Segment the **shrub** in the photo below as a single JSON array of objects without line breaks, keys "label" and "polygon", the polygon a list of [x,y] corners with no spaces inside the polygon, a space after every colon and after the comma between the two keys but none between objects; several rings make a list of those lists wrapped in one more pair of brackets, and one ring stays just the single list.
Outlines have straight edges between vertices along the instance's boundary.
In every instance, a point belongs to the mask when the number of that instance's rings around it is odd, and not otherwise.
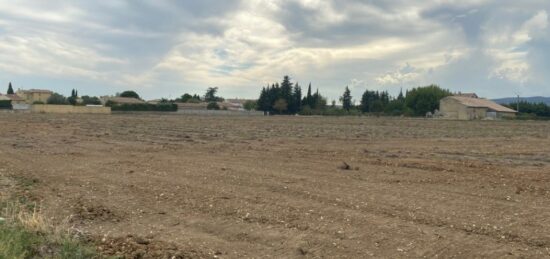
[{"label": "shrub", "polygon": [[152,104],[148,103],[126,104],[117,104],[110,101],[105,105],[111,107],[112,111],[147,111],[168,112],[172,112],[177,111],[178,108],[176,104],[172,103],[166,103]]},{"label": "shrub", "polygon": [[69,104],[67,100],[67,98],[62,95],[57,93],[53,93],[47,100],[47,104],[61,105],[65,105]]},{"label": "shrub", "polygon": [[98,97],[82,96],[82,104],[85,105],[101,105],[101,101]]},{"label": "shrub", "polygon": [[11,100],[0,100],[0,109],[12,109],[12,107]]},{"label": "shrub", "polygon": [[246,101],[243,105],[243,108],[248,111],[250,111],[256,109],[257,105],[257,102],[255,101],[250,100]]},{"label": "shrub", "polygon": [[218,104],[216,103],[218,102],[210,102],[209,104],[208,102],[207,109],[210,110],[220,110],[220,108]]}]

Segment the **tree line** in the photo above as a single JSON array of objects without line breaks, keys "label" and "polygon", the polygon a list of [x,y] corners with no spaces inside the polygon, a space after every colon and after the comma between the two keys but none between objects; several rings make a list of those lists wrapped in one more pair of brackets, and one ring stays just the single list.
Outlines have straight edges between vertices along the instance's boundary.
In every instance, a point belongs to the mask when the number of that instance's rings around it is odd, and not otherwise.
[{"label": "tree line", "polygon": [[544,103],[532,103],[524,101],[520,101],[518,105],[518,102],[503,105],[510,108],[515,109],[519,108],[519,112],[518,117],[520,119],[550,119],[550,106]]},{"label": "tree line", "polygon": [[289,76],[285,76],[280,84],[278,83],[272,84],[262,88],[257,102],[256,109],[271,114],[290,114],[313,115],[357,115],[362,114],[422,116],[429,112],[433,112],[439,108],[439,101],[443,98],[452,94],[449,90],[443,89],[436,85],[432,85],[421,87],[417,87],[407,91],[405,94],[401,91],[395,98],[386,91],[365,90],[360,97],[360,102],[356,106],[351,91],[346,85],[342,95],[339,99],[342,107],[337,107],[334,100],[331,106],[327,105],[327,99],[320,94],[318,88],[314,94],[310,83],[306,94],[302,97],[302,89],[298,83],[292,83]]},{"label": "tree line", "polygon": [[281,84],[277,83],[262,88],[261,92],[256,104],[256,109],[261,111],[268,112],[271,114],[290,114],[319,112],[325,109],[327,104],[326,98],[321,95],[318,90],[314,93],[312,93],[312,87],[310,83],[308,87],[307,92],[303,97],[301,86],[297,83],[296,84],[292,83],[289,76],[285,76]]}]

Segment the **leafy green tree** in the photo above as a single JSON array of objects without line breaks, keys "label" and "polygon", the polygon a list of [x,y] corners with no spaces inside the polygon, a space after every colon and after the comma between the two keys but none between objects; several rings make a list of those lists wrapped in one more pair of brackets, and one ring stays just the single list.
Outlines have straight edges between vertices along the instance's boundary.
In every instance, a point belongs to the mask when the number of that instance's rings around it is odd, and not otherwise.
[{"label": "leafy green tree", "polygon": [[179,101],[183,102],[181,103],[187,103],[191,98],[192,100],[193,96],[187,93],[186,93],[182,95]]},{"label": "leafy green tree", "polygon": [[284,98],[280,98],[274,103],[273,108],[279,112],[279,114],[281,114],[286,111],[288,107],[288,103],[287,102]]},{"label": "leafy green tree", "polygon": [[216,96],[218,89],[218,87],[209,87],[206,92],[205,97],[204,95],[204,100],[207,102],[216,102],[223,101],[223,98]]},{"label": "leafy green tree", "polygon": [[82,96],[82,104],[85,105],[101,105],[101,100],[97,97],[92,97],[85,95],[86,96]]},{"label": "leafy green tree", "polygon": [[9,84],[7,92],[8,95],[12,95],[15,94],[11,83],[10,81]]},{"label": "leafy green tree", "polygon": [[[525,118],[525,115],[531,115],[535,117],[548,118],[550,118],[550,106],[544,103],[531,103],[524,101],[520,101],[519,103],[519,108],[520,116],[523,115]],[[505,106],[515,110],[518,108],[518,103],[517,102],[515,103],[511,103],[503,106]]]},{"label": "leafy green tree", "polygon": [[352,98],[350,90],[348,86],[346,86],[343,96],[340,97],[340,102],[342,103],[343,107],[344,110],[349,111],[352,107]]},{"label": "leafy green tree", "polygon": [[[320,94],[318,90],[315,94],[311,94],[311,83],[309,86],[308,91],[308,95],[305,97],[302,96],[302,89],[298,83],[294,84],[290,81],[290,76],[285,76],[281,84],[278,83],[272,84],[262,88],[256,105],[257,109],[266,112],[282,114],[295,114],[297,113],[307,115],[316,113],[319,114],[326,108],[327,100],[322,96]],[[280,101],[281,99],[285,101],[284,104]],[[308,112],[304,112],[304,108],[308,110]]]},{"label": "leafy green tree", "polygon": [[125,97],[130,98],[141,99],[139,95],[134,91],[125,91],[119,94],[120,97]]},{"label": "leafy green tree", "polygon": [[433,112],[437,109],[439,109],[439,103],[442,98],[452,95],[449,90],[443,89],[436,85],[429,85],[431,86],[420,87],[414,88],[408,92],[405,98],[405,102],[406,106],[412,110],[414,115],[419,116],[424,116],[428,112]]},{"label": "leafy green tree", "polygon": [[243,104],[243,108],[248,111],[252,111],[252,110],[256,109],[257,103],[256,101],[248,100]]},{"label": "leafy green tree", "polygon": [[319,111],[325,109],[327,104],[327,100],[320,94],[318,88],[316,92],[316,93],[312,95],[311,101],[312,99],[312,104],[311,108],[317,111]]},{"label": "leafy green tree", "polygon": [[62,95],[57,93],[53,93],[47,100],[47,104],[60,105],[64,105],[69,104],[66,97]]}]

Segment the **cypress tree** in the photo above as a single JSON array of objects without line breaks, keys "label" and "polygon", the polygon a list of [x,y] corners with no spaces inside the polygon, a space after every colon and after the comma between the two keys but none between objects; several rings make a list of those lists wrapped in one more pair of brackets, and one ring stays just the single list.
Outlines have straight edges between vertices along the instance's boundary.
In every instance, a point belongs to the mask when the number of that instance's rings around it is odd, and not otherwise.
[{"label": "cypress tree", "polygon": [[11,82],[9,82],[8,91],[7,89],[7,94],[10,95],[14,94],[14,90],[13,90]]},{"label": "cypress tree", "polygon": [[313,99],[312,95],[311,82],[309,85],[307,94],[306,99],[306,105],[310,106],[311,109],[313,105]]},{"label": "cypress tree", "polygon": [[297,82],[294,88],[293,99],[294,99],[293,104],[294,104],[292,113],[297,113],[301,111],[302,106],[301,102],[302,98],[302,92],[301,88]]}]

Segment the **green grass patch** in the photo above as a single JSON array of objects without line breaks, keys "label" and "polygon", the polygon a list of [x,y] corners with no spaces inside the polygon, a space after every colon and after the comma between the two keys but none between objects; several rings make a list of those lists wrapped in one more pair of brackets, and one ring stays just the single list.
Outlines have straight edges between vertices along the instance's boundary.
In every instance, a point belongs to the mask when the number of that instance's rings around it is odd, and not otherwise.
[{"label": "green grass patch", "polygon": [[35,258],[76,259],[99,258],[101,257],[91,248],[75,240],[67,238],[53,237],[47,234],[27,230],[21,226],[4,222],[0,224],[0,259],[18,259]]},{"label": "green grass patch", "polygon": [[102,258],[93,248],[71,234],[68,227],[54,225],[42,212],[41,208],[29,200],[28,196],[24,194],[26,190],[30,189],[40,181],[33,179],[29,179],[22,177],[14,177],[15,184],[7,192],[9,195],[4,200],[0,200],[0,259],[21,259],[32,258],[73,259]]},{"label": "green grass patch", "polygon": [[19,259],[29,258],[34,256],[37,254],[35,248],[42,242],[42,238],[38,235],[32,234],[24,230],[23,228],[15,226],[11,226],[4,222],[0,224],[0,259],[6,259],[10,258]]}]

